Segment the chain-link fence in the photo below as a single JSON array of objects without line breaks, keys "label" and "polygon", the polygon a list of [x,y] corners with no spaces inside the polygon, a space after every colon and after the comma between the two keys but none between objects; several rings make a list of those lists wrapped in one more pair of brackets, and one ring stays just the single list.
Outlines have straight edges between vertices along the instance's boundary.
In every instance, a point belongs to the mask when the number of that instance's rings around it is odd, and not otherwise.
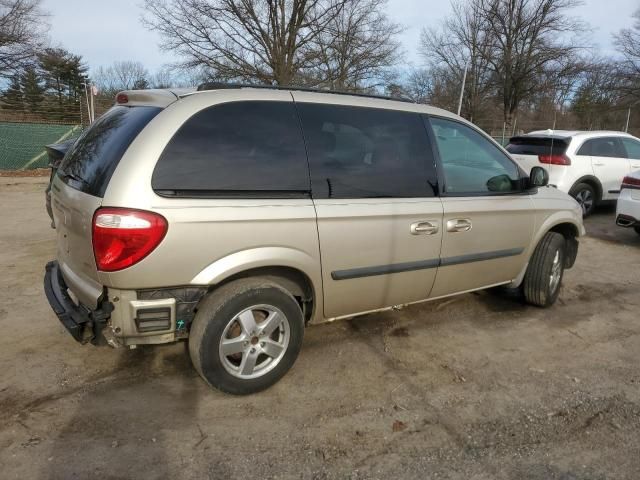
[{"label": "chain-link fence", "polygon": [[[79,135],[89,124],[89,110],[85,96],[73,102],[66,101],[64,104],[42,105],[37,108],[30,108],[28,104],[17,107],[9,105],[0,105],[0,170],[25,170],[46,167],[48,163],[45,145],[59,143]],[[94,108],[96,119],[113,104],[113,98],[94,97]]]}]

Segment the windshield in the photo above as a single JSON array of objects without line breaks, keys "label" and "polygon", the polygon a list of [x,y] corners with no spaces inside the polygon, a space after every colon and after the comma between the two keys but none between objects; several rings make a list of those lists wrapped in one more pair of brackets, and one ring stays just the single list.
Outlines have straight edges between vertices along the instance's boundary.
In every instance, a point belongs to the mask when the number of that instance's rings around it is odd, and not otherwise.
[{"label": "windshield", "polygon": [[116,106],[111,109],[91,125],[78,139],[66,154],[58,171],[58,176],[71,187],[94,196],[103,197],[107,186],[114,171],[120,160],[133,140],[148,123],[153,118],[162,110],[157,107],[134,107]]}]

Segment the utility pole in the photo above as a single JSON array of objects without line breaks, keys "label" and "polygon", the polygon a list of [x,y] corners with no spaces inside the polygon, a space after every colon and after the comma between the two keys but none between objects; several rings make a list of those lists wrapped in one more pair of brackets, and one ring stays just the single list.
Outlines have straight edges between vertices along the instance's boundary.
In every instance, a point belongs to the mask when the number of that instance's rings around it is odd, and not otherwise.
[{"label": "utility pole", "polygon": [[87,104],[87,107],[89,124],[92,123],[91,112],[89,101],[88,92],[88,87],[86,81],[81,84],[84,86],[85,96]]},{"label": "utility pole", "polygon": [[625,129],[625,133],[628,133],[629,126],[630,120],[631,111],[631,107],[629,107],[628,112]]},{"label": "utility pole", "polygon": [[465,63],[465,64],[462,82],[459,100],[458,108],[457,113],[460,117],[465,86],[468,66],[468,62]]},{"label": "utility pole", "polygon": [[96,87],[92,84],[90,84],[90,96],[91,102],[90,100],[91,106],[91,122],[92,124],[95,120],[95,119],[94,99]]}]

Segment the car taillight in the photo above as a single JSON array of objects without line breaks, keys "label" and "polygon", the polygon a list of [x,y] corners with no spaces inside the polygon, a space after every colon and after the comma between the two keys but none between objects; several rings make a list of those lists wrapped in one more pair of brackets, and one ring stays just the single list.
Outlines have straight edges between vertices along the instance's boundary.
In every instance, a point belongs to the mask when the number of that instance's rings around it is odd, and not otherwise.
[{"label": "car taillight", "polygon": [[116,103],[119,104],[127,104],[129,101],[128,95],[123,93],[119,93],[116,97]]},{"label": "car taillight", "polygon": [[559,165],[571,165],[571,159],[565,155],[551,154],[549,155],[538,155],[539,162],[544,164]]},{"label": "car taillight", "polygon": [[151,253],[160,243],[166,234],[168,227],[166,219],[157,213],[121,208],[101,208],[96,211],[93,220],[93,248],[98,270],[105,271],[117,271],[134,265]]},{"label": "car taillight", "polygon": [[636,178],[629,176],[625,176],[622,181],[621,188],[622,189],[640,189],[640,178]]}]

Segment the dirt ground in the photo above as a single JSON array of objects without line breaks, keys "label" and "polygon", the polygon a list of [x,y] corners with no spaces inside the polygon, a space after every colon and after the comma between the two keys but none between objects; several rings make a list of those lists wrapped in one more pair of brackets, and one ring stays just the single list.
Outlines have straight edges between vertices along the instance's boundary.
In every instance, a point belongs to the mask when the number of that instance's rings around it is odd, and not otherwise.
[{"label": "dirt ground", "polygon": [[612,208],[604,208],[586,222],[590,236],[582,240],[576,266],[567,272],[559,302],[548,311],[526,306],[489,291],[308,328],[300,357],[291,372],[271,390],[248,397],[232,397],[208,389],[192,369],[183,344],[128,350],[80,346],[66,333],[50,309],[43,294],[42,280],[45,262],[54,257],[54,235],[43,207],[43,178],[0,178],[0,327],[0,477],[4,479],[139,478],[296,478],[535,479],[639,479],[640,473],[640,236],[614,226]]}]

